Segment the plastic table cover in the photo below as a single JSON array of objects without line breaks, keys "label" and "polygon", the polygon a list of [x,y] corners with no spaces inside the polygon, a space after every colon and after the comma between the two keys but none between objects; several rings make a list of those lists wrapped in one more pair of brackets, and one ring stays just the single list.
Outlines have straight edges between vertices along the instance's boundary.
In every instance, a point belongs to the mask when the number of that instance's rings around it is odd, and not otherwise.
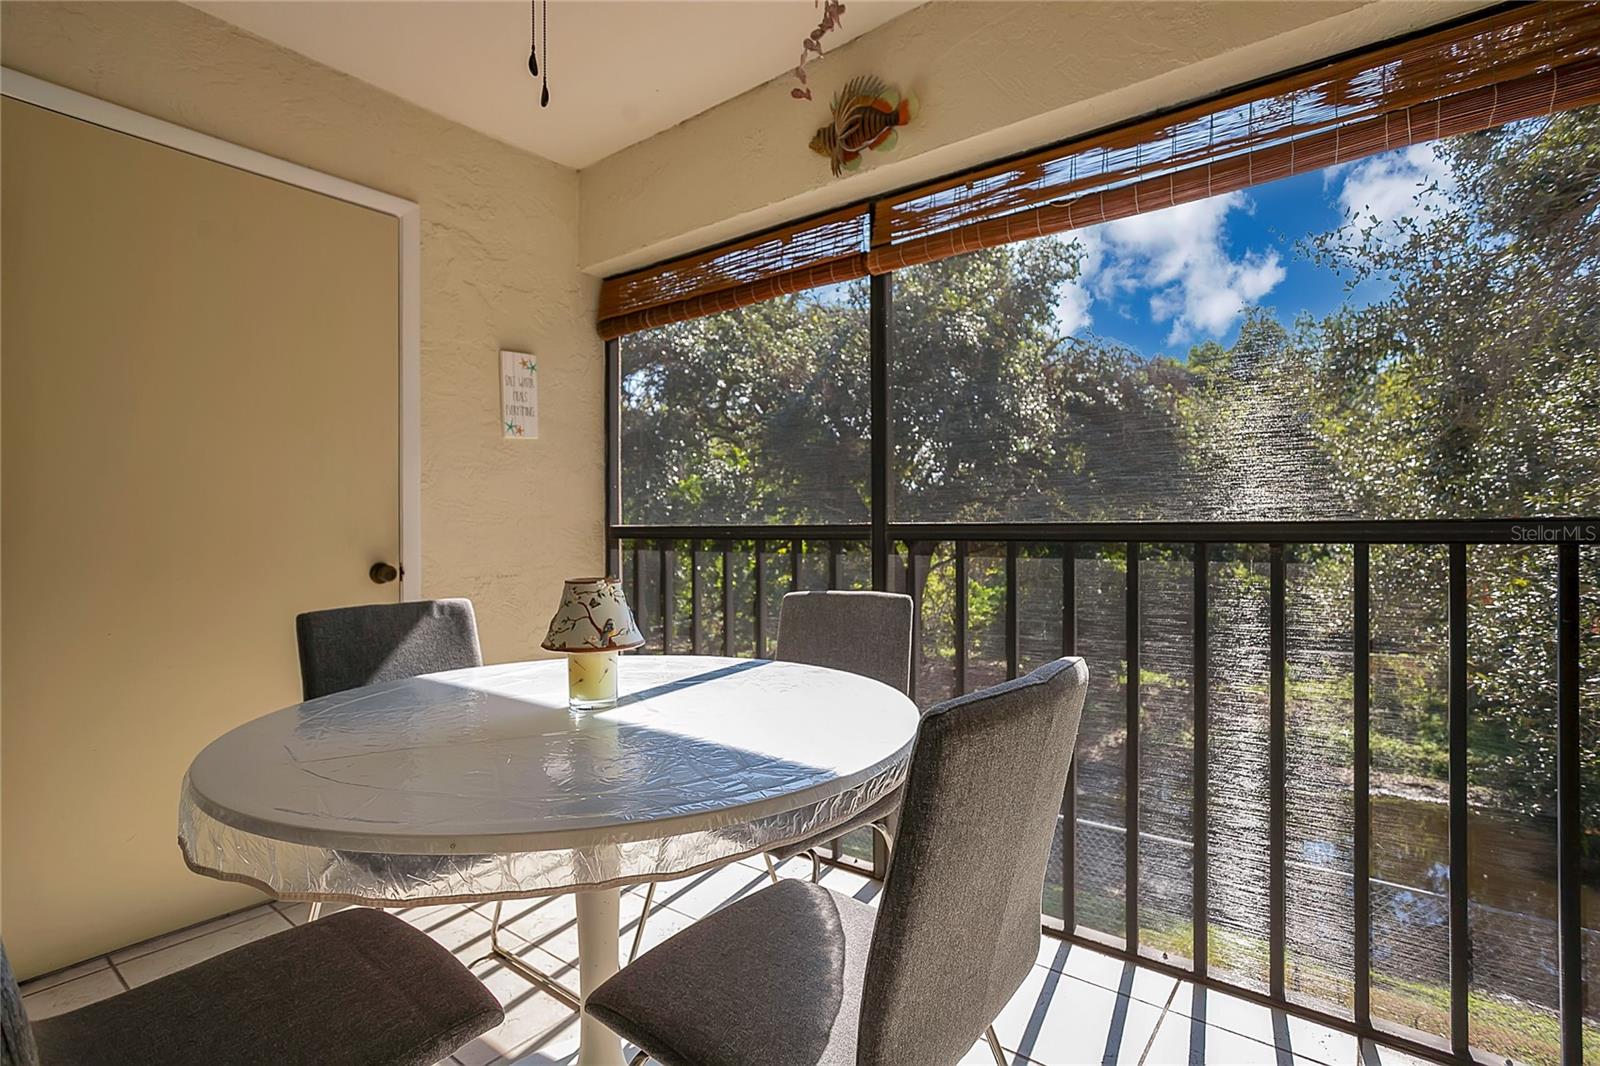
[{"label": "plastic table cover", "polygon": [[227,733],[198,754],[184,780],[179,810],[179,841],[187,864],[200,874],[252,884],[280,898],[388,905],[471,901],[549,894],[681,875],[802,839],[845,821],[901,786],[919,718],[912,701],[888,686],[856,675],[793,663],[683,656],[622,656],[619,704],[602,711],[568,711],[564,659],[457,670],[352,690],[278,710]]}]

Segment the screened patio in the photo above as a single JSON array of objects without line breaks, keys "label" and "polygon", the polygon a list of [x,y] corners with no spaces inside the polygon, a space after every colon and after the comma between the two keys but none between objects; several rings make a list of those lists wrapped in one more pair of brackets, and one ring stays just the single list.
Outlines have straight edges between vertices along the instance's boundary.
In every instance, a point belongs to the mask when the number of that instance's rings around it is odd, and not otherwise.
[{"label": "screened patio", "polygon": [[1600,1064],[1600,2],[1302,3],[876,0],[783,4],[499,2],[4,3],[5,217],[5,929],[0,971],[3,1064],[403,1066],[941,1064],[1035,1066]]}]

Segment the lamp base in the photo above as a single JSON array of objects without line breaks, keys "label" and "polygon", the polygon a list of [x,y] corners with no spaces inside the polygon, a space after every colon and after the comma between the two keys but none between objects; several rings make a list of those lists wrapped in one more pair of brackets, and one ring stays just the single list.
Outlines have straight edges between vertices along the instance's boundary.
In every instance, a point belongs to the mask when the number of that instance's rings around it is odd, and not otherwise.
[{"label": "lamp base", "polygon": [[618,651],[597,651],[568,655],[569,673],[569,709],[583,711],[615,707],[618,697]]}]

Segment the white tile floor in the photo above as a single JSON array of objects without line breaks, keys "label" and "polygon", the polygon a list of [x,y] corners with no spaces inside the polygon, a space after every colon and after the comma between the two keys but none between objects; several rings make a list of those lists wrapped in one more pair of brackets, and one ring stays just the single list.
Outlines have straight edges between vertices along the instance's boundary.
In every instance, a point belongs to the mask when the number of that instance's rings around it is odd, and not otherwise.
[{"label": "white tile floor", "polygon": [[[1015,1066],[1101,1063],[1110,1066],[1184,1066],[1202,1063],[1285,1066],[1413,1066],[1419,1061],[1339,1032],[1085,949],[1045,938],[1034,969],[995,1024]],[[220,918],[25,983],[22,989],[30,1016],[37,1019],[85,1005],[306,920],[306,904],[269,904]],[[507,1009],[504,1024],[459,1051],[442,1066],[501,1066],[572,1062],[578,1041],[575,1015],[503,967],[482,961],[472,968]],[[759,858],[659,887],[644,940],[646,949],[728,902],[764,887],[768,877]],[[506,904],[509,939],[529,962],[575,985],[576,920],[570,896]],[[424,907],[394,912],[430,934],[469,966],[487,952],[492,905]],[[880,887],[866,878],[838,868],[824,868],[824,884],[870,902]],[[626,952],[642,906],[644,890],[635,887],[622,896],[623,947]],[[784,876],[809,877],[810,861],[792,860],[780,869]],[[965,1061],[976,1066],[992,1066],[992,1055],[980,1044]]]}]

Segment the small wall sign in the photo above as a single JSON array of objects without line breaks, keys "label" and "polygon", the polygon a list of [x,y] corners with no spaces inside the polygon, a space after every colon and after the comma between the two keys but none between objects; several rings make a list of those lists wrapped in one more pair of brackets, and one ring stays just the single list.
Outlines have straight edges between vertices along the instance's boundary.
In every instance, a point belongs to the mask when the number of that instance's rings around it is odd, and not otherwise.
[{"label": "small wall sign", "polygon": [[527,353],[502,350],[500,355],[503,437],[507,439],[538,439],[537,401],[538,389],[536,358]]}]

